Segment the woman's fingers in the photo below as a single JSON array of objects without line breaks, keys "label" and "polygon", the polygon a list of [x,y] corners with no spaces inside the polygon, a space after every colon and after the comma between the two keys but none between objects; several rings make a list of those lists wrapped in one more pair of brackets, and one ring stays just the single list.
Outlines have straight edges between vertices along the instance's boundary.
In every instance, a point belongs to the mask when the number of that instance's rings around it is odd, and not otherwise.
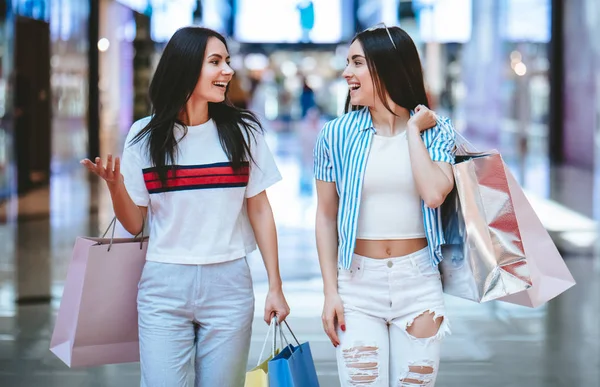
[{"label": "woman's fingers", "polygon": [[105,175],[107,180],[112,180],[113,178],[113,163],[112,156],[110,153],[107,157],[107,163],[105,171]]},{"label": "woman's fingers", "polygon": [[121,158],[117,157],[115,159],[114,173],[115,177],[118,177],[120,174],[120,159]]},{"label": "woman's fingers", "polygon": [[335,325],[334,317],[332,316],[324,316],[326,315],[322,316],[323,327],[326,334],[329,338],[332,344],[336,347],[339,345],[339,339],[336,332]]},{"label": "woman's fingers", "polygon": [[86,167],[89,171],[94,173],[100,177],[108,182],[111,182],[119,179],[120,173],[120,158],[118,157],[113,158],[113,157],[110,153],[107,157],[107,161],[106,166],[103,166],[103,162],[100,157],[96,157],[93,162],[88,159],[84,159],[79,162]]},{"label": "woman's fingers", "polygon": [[91,161],[88,159],[83,159],[80,163],[87,169],[91,172],[96,173],[95,166],[95,164]]}]

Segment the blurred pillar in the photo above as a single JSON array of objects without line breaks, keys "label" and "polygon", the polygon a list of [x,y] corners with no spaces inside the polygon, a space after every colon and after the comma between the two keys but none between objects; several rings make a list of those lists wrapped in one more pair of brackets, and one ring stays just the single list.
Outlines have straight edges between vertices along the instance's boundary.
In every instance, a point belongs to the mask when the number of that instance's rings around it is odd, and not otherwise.
[{"label": "blurred pillar", "polygon": [[465,45],[464,54],[462,60],[464,78],[468,96],[465,102],[466,132],[472,138],[489,143],[493,147],[498,143],[502,117],[501,85],[502,81],[502,63],[506,62],[502,57],[502,40],[500,34],[500,8],[501,2],[494,0],[479,0],[472,2],[472,13],[473,27],[470,41]]},{"label": "blurred pillar", "polygon": [[564,162],[569,165],[590,170],[594,167],[594,133],[597,119],[594,109],[595,101],[600,97],[600,93],[594,81],[598,71],[596,55],[594,51],[598,44],[597,25],[600,21],[600,6],[597,0],[571,0],[563,2],[563,41],[573,43],[564,45],[562,62],[564,66],[563,121],[564,129],[562,138],[564,157]]},{"label": "blurred pillar", "polygon": [[[579,168],[594,171],[594,182],[592,196],[595,221],[600,222],[600,61],[600,3],[596,0],[570,0],[562,2],[562,21],[563,25],[562,38],[564,42],[562,54],[562,63],[564,70],[562,105],[563,112],[562,121],[564,128],[562,134],[561,143],[564,163]],[[600,271],[600,240],[598,240],[596,251],[596,266]],[[598,235],[600,235],[600,226],[598,226]]]},{"label": "blurred pillar", "polygon": [[15,67],[16,71],[15,82],[15,141],[14,148],[17,166],[18,192],[24,194],[36,187],[49,184],[50,178],[51,152],[51,109],[50,86],[50,27],[48,22],[27,17],[17,16],[15,26]]},{"label": "blurred pillar", "polygon": [[88,41],[89,45],[88,54],[88,63],[89,67],[88,74],[88,94],[88,156],[91,160],[100,155],[100,111],[99,88],[99,54],[98,50],[99,32],[99,15],[100,11],[99,4],[99,0],[90,0],[88,31]]},{"label": "blurred pillar", "polygon": [[36,2],[16,9],[23,13],[15,16],[14,54],[15,72],[14,92],[15,100],[15,142],[13,146],[15,153],[16,168],[18,172],[18,191],[21,195],[10,204],[16,211],[7,211],[7,220],[16,227],[14,257],[16,302],[21,303],[30,303],[49,302],[51,297],[50,218],[50,194],[51,134],[50,61],[50,27],[48,21],[32,18],[46,15],[46,2]]},{"label": "blurred pillar", "polygon": [[550,68],[549,74],[550,90],[549,131],[549,139],[548,150],[550,162],[556,165],[562,164],[564,160],[563,146],[562,142],[563,134],[563,101],[564,79],[564,73],[563,52],[564,48],[563,29],[563,0],[552,0],[551,7],[551,38],[549,54]]},{"label": "blurred pillar", "polygon": [[39,219],[22,219],[17,222],[17,226],[15,250],[16,286],[16,301],[21,304],[40,303],[50,302],[51,298],[51,251],[50,246],[50,216],[43,216]]},{"label": "blurred pillar", "polygon": [[[600,39],[592,39],[594,56],[595,88],[596,92],[595,109],[595,143],[594,192],[594,214],[597,225],[596,261],[596,270],[600,273]],[[591,24],[592,30],[592,36],[596,37],[600,36],[600,5],[594,0],[588,0],[589,3],[596,3],[595,21]]]},{"label": "blurred pillar", "polygon": [[133,90],[133,62],[134,52],[132,31],[125,33],[126,29],[115,28],[119,26],[133,26],[135,22],[133,10],[119,2],[113,1],[101,1],[100,6],[100,38],[109,40],[109,48],[99,53],[100,94],[101,110],[100,127],[101,149],[104,156],[108,153],[121,154],[126,136],[133,122],[133,107],[134,103]]},{"label": "blurred pillar", "polygon": [[[524,74],[516,76],[516,107],[517,137],[517,141],[514,143],[518,150],[516,153],[519,165],[518,172],[518,179],[521,184],[525,184],[526,176],[528,153],[528,134],[531,121],[531,104],[530,71],[526,71]],[[530,63],[527,57],[527,51],[525,47],[518,47],[517,51],[521,52],[525,63]]]},{"label": "blurred pillar", "polygon": [[148,96],[148,91],[151,80],[152,70],[152,57],[154,53],[154,44],[151,38],[151,26],[149,17],[139,13],[134,14],[136,26],[136,36],[134,42],[133,79],[134,96],[133,115],[133,120],[136,121],[147,116],[151,113],[151,108]]},{"label": "blurred pillar", "polygon": [[[442,44],[434,42],[428,42],[425,47],[425,56],[426,60],[425,65],[425,71],[427,83],[427,91],[430,98],[429,103],[438,102],[443,85],[442,86],[443,80],[442,63],[446,62],[442,59]],[[439,109],[439,103],[434,103],[431,109]],[[430,100],[432,96],[434,101]]]},{"label": "blurred pillar", "polygon": [[0,202],[4,206],[4,202],[12,196],[16,190],[15,181],[14,154],[13,150],[15,111],[13,104],[14,76],[13,77],[14,65],[14,19],[11,2],[1,1],[0,6],[0,85],[0,121]]}]

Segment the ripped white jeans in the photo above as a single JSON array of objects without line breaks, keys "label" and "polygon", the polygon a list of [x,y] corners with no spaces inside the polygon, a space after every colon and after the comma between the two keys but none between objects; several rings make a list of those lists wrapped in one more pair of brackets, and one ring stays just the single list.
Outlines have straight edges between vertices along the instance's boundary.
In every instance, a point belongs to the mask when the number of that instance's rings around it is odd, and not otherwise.
[{"label": "ripped white jeans", "polygon": [[[341,270],[338,274],[338,290],[345,308],[345,332],[338,326],[340,344],[337,348],[337,364],[342,387],[360,386],[381,387],[434,386],[439,366],[441,339],[450,332],[449,323],[444,316],[445,310],[440,275],[437,269],[431,265],[428,248],[406,256],[384,259],[375,259],[354,255],[351,271]],[[408,332],[413,328],[418,331],[417,323],[423,322],[423,318],[442,319],[439,329],[431,335],[413,335]]]}]

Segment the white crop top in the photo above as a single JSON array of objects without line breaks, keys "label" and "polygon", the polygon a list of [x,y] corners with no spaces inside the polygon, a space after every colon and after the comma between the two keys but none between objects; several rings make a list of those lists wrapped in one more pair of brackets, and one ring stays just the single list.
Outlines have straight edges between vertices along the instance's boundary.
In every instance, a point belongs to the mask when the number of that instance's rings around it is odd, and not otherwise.
[{"label": "white crop top", "polygon": [[385,137],[374,134],[365,172],[357,228],[357,239],[379,240],[392,239],[409,239],[425,237],[421,200],[416,188],[412,172],[406,131],[393,137]]}]

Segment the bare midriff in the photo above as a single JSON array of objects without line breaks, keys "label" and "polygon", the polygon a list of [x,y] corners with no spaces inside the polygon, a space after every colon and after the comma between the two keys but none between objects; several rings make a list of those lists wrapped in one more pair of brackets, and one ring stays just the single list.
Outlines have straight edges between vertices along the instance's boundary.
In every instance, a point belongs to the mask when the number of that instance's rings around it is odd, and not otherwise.
[{"label": "bare midriff", "polygon": [[354,252],[359,255],[370,258],[381,259],[404,256],[419,251],[427,246],[427,242],[426,238],[416,238],[414,239],[388,240],[377,240],[357,239]]}]

